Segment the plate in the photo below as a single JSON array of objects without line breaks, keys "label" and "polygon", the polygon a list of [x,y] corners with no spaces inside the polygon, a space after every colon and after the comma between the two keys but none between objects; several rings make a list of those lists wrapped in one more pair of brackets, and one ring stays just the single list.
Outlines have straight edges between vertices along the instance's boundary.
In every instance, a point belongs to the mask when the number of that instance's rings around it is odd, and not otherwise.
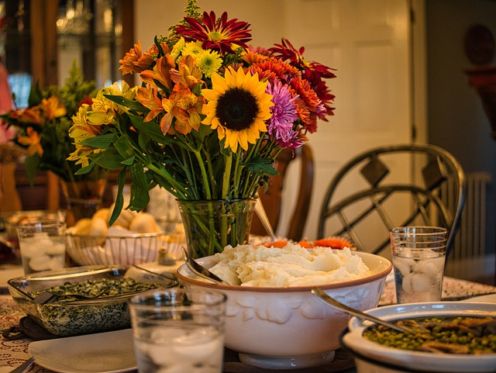
[{"label": "plate", "polygon": [[496,294],[489,294],[487,295],[477,296],[464,300],[464,302],[473,302],[492,303],[496,303]]},{"label": "plate", "polygon": [[132,333],[132,329],[125,329],[116,331],[40,341],[32,342],[29,346],[29,352],[33,357],[36,363],[45,368],[56,372],[67,373],[110,373],[125,372],[131,370],[136,369],[136,362],[134,354]]}]

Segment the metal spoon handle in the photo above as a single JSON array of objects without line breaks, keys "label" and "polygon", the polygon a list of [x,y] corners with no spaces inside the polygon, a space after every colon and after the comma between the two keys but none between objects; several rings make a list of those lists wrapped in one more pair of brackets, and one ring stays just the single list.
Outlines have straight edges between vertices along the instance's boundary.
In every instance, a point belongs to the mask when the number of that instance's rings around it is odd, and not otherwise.
[{"label": "metal spoon handle", "polygon": [[268,218],[264,207],[260,199],[261,198],[258,198],[255,205],[255,212],[257,215],[262,225],[266,231],[271,237],[272,240],[276,242],[277,238],[270,223]]},{"label": "metal spoon handle", "polygon": [[331,297],[322,290],[318,288],[315,288],[310,291],[314,294],[319,297],[323,300],[335,307],[362,320],[367,320],[377,324],[379,324],[403,333],[410,333],[410,331],[397,326],[393,324],[366,313],[360,311],[352,308],[342,303]]}]

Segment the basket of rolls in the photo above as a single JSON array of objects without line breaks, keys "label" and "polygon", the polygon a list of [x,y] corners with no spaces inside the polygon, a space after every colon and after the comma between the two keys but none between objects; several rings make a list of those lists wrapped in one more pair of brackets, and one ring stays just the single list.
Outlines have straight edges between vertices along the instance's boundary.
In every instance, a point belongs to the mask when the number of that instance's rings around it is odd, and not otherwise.
[{"label": "basket of rolls", "polygon": [[66,238],[66,249],[73,261],[80,265],[130,265],[156,261],[160,250],[164,250],[173,255],[177,252],[181,252],[181,246],[185,245],[184,233],[181,226],[177,225],[176,231],[164,235],[154,216],[148,213],[123,210],[112,226],[108,225],[112,208],[99,209],[91,218],[84,218],[76,222],[74,226],[67,229]]}]

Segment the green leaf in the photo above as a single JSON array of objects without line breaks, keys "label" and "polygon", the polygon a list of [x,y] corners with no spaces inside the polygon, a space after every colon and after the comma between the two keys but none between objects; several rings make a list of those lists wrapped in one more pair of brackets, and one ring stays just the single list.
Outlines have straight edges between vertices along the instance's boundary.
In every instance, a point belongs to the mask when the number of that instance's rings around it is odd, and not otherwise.
[{"label": "green leaf", "polygon": [[131,166],[134,163],[135,157],[134,155],[125,160],[120,163],[127,166]]},{"label": "green leaf", "polygon": [[121,136],[115,141],[113,145],[114,147],[123,159],[128,159],[128,158],[133,156],[134,154],[133,148],[131,143],[128,137],[126,136]]},{"label": "green leaf", "polygon": [[129,109],[138,111],[143,112],[147,110],[142,104],[136,101],[130,100],[125,98],[125,97],[117,95],[104,95],[106,98],[122,106],[129,108]]},{"label": "green leaf", "polygon": [[277,175],[277,171],[273,166],[273,162],[271,159],[261,158],[254,158],[252,161],[247,164],[247,169],[257,174],[264,175],[268,175],[273,176]]},{"label": "green leaf", "polygon": [[149,183],[146,175],[142,166],[138,164],[134,164],[131,168],[131,188],[130,209],[132,210],[139,211],[143,210],[147,207],[149,200],[149,196],[148,192],[149,188]]},{"label": "green leaf", "polygon": [[118,188],[114,208],[111,215],[109,222],[110,227],[115,221],[116,221],[120,214],[122,210],[124,201],[123,195],[123,191],[126,177],[126,170],[125,168],[120,171],[120,172],[117,179]]},{"label": "green leaf", "polygon": [[84,175],[90,173],[94,168],[94,163],[91,163],[87,166],[83,167],[79,169],[75,172],[75,175]]},{"label": "green leaf", "polygon": [[135,127],[141,132],[146,134],[153,140],[160,144],[171,144],[175,141],[169,136],[163,134],[158,123],[154,121],[144,123],[142,118],[133,115],[129,115],[130,120],[134,127]]},{"label": "green leaf", "polygon": [[119,153],[113,149],[109,149],[100,153],[95,157],[93,159],[94,163],[100,166],[105,169],[113,170],[122,168],[122,161],[125,159],[121,157]]},{"label": "green leaf", "polygon": [[35,177],[36,177],[39,167],[41,159],[38,155],[34,155],[32,156],[26,157],[25,162],[26,175],[31,185],[33,185]]},{"label": "green leaf", "polygon": [[86,139],[82,141],[82,144],[88,146],[95,148],[104,149],[108,149],[110,145],[112,145],[117,137],[115,133],[108,133],[106,134],[97,136]]},{"label": "green leaf", "polygon": [[39,104],[42,100],[42,93],[38,82],[36,82],[31,88],[29,95],[28,102],[28,106],[31,107]]},{"label": "green leaf", "polygon": [[157,36],[157,34],[154,38],[154,43],[156,46],[159,52],[159,56],[165,56],[165,54],[160,42]]}]

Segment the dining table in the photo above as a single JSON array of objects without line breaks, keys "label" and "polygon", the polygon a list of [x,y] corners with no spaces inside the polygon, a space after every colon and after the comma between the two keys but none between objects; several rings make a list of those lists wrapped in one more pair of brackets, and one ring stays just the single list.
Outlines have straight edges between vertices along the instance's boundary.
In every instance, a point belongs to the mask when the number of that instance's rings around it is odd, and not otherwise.
[{"label": "dining table", "polygon": [[[8,278],[22,275],[22,269],[17,266],[0,266],[0,332],[0,373],[10,372],[29,360],[31,356],[28,351],[29,344],[34,341],[33,336],[27,337],[20,334],[18,338],[10,339],[12,333],[7,333],[19,329],[19,322],[26,315],[17,305],[8,293],[7,282]],[[480,295],[496,293],[496,286],[458,279],[444,276],[442,300],[457,301]],[[318,368],[298,370],[298,372],[337,372],[350,373],[355,371],[352,354],[340,348],[336,353],[334,360],[327,365]],[[225,349],[223,371],[227,373],[255,373],[268,372],[268,370],[249,366],[239,362],[236,352]],[[393,276],[388,276],[378,306],[393,305],[396,301]],[[16,371],[16,373],[27,372],[40,372],[44,373],[52,372],[32,362],[25,370]]]}]

